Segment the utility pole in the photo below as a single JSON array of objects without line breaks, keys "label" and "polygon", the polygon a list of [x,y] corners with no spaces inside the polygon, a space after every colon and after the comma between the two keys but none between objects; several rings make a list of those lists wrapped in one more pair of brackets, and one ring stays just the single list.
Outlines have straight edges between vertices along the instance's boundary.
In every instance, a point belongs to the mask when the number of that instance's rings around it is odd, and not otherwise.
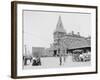
[{"label": "utility pole", "polygon": [[25,44],[25,57],[27,54],[27,49]]},{"label": "utility pole", "polygon": [[58,43],[58,51],[60,62],[60,67],[62,64],[62,56],[60,50],[61,52],[60,45],[60,39],[59,36],[57,41]]}]

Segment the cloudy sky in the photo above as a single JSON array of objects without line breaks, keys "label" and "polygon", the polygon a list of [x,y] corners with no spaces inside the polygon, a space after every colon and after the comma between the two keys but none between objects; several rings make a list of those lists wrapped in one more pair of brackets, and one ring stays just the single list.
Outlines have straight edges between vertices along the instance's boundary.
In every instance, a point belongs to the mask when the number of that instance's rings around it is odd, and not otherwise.
[{"label": "cloudy sky", "polygon": [[50,46],[50,45],[53,41],[53,33],[56,28],[57,23],[60,15],[61,17],[64,28],[66,31],[68,33],[72,31],[74,31],[74,33],[81,32],[79,33],[83,36],[87,36],[86,37],[90,35],[91,34],[90,23],[91,25],[90,17],[91,19],[91,14],[81,13],[76,13],[72,12],[74,13],[67,12],[63,13],[64,12],[52,12],[36,11],[23,11],[23,33],[24,41],[24,45],[36,47],[46,47],[46,48]]}]

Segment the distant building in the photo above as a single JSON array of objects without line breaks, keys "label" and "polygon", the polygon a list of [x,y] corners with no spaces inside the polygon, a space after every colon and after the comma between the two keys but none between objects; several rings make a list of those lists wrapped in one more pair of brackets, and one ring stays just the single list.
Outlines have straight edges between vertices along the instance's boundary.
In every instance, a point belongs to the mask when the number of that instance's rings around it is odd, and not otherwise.
[{"label": "distant building", "polygon": [[35,57],[39,56],[40,57],[45,55],[45,48],[41,47],[32,47],[32,53],[33,57]]}]

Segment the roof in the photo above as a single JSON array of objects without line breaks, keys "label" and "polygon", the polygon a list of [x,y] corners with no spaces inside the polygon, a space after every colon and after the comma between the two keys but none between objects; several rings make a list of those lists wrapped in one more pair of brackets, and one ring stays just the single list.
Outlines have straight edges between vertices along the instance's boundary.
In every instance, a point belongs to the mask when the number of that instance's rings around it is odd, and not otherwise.
[{"label": "roof", "polygon": [[69,37],[71,36],[66,36],[65,40],[63,37],[63,46],[69,49],[73,49],[82,48],[91,47],[91,40],[88,40],[82,37],[71,37],[73,36]]},{"label": "roof", "polygon": [[82,52],[82,50],[75,50],[72,52]]},{"label": "roof", "polygon": [[58,22],[56,28],[57,29],[53,32],[62,32],[66,33],[65,28],[64,30],[63,24],[61,18],[61,16],[59,16]]},{"label": "roof", "polygon": [[72,41],[70,45],[69,44],[69,49],[73,49],[80,48],[90,47],[91,46],[87,40],[83,39],[79,40]]}]

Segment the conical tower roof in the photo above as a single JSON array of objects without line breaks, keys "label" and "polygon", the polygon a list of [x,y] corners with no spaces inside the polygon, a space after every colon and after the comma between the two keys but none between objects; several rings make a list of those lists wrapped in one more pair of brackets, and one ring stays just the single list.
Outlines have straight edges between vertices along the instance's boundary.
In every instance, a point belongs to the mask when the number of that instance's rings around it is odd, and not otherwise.
[{"label": "conical tower roof", "polygon": [[61,32],[66,33],[65,29],[64,28],[62,23],[61,16],[59,16],[58,22],[56,27],[56,31],[55,29],[54,33],[57,32]]}]

